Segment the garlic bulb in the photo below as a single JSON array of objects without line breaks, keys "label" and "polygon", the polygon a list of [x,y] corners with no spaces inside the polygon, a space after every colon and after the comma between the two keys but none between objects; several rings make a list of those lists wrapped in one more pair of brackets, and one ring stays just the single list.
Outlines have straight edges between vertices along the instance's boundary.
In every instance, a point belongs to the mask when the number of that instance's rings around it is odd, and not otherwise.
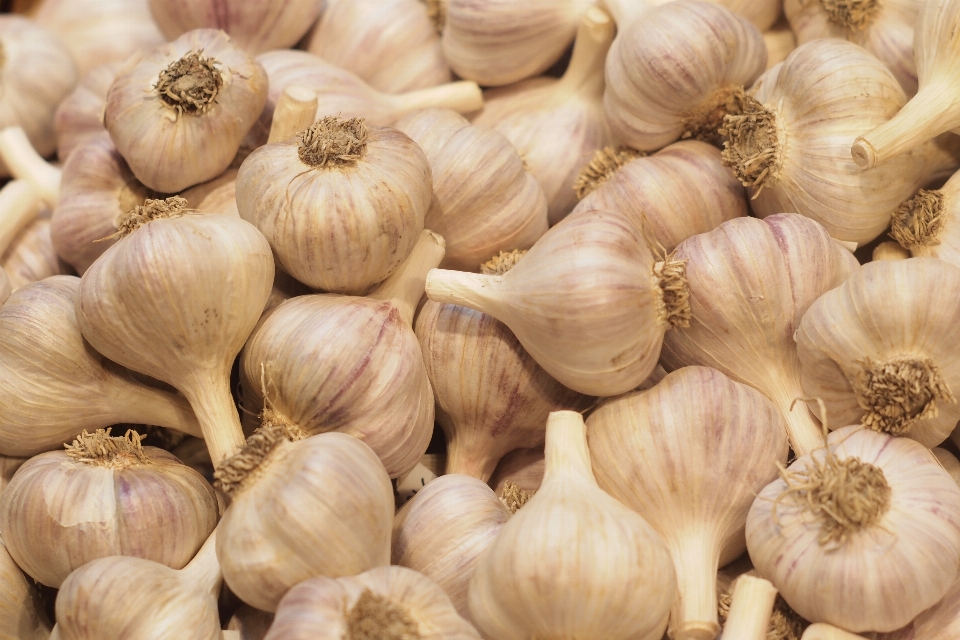
[{"label": "garlic bulb", "polygon": [[[774,27],[781,14],[782,4],[781,0],[706,0],[712,3],[726,8],[749,21],[760,31],[765,31]],[[619,25],[626,26],[645,11],[646,6],[661,6],[674,0],[603,0],[603,4],[609,7]]]},{"label": "garlic bulb", "polygon": [[[20,126],[37,152],[43,156],[49,156],[56,148],[56,136],[53,125],[55,112],[60,102],[72,91],[78,80],[77,70],[69,51],[54,34],[26,18],[14,15],[2,15],[0,19],[0,68],[3,72],[0,84],[0,129],[12,126]],[[9,175],[7,168],[0,162],[0,175]]]},{"label": "garlic bulb", "polygon": [[0,640],[49,640],[52,626],[47,616],[40,592],[35,584],[28,579],[10,556],[1,538],[0,540]]},{"label": "garlic bulb", "polygon": [[451,72],[442,52],[440,38],[424,3],[419,0],[328,0],[323,15],[307,41],[306,50],[337,66],[348,70],[377,90],[386,93],[401,93],[435,86],[451,81]]},{"label": "garlic bulb", "polygon": [[670,619],[670,636],[676,640],[711,640],[719,633],[716,584],[718,567],[731,562],[745,550],[744,522],[757,492],[777,477],[777,464],[786,462],[788,450],[785,427],[778,409],[758,391],[731,380],[718,371],[704,367],[686,367],[667,375],[658,385],[647,391],[630,393],[607,402],[592,413],[588,421],[587,438],[599,486],[645,518],[656,529],[668,546],[676,569],[680,595]]},{"label": "garlic bulb", "polygon": [[247,604],[273,613],[284,594],[296,584],[314,576],[338,577],[355,574],[390,563],[390,539],[394,508],[391,482],[375,453],[359,439],[342,433],[324,433],[293,442],[301,434],[295,425],[280,420],[270,421],[250,438],[245,448],[218,468],[217,475],[221,488],[233,498],[218,527],[217,553],[227,585]]},{"label": "garlic bulb", "polygon": [[893,76],[877,59],[859,47],[843,40],[814,40],[797,48],[781,65],[766,72],[757,83],[754,97],[746,100],[743,114],[724,119],[728,137],[722,157],[749,190],[753,212],[761,217],[782,212],[796,212],[817,220],[833,238],[865,244],[887,228],[892,212],[917,189],[926,177],[926,148],[901,157],[878,170],[862,171],[850,156],[849,143],[854,137],[889,118],[905,103],[905,95]]},{"label": "garlic bulb", "polygon": [[951,177],[943,186],[935,190],[921,190],[912,198],[901,205],[893,215],[890,232],[891,237],[912,255],[938,258],[960,268],[960,225],[957,220],[960,215],[960,171]]},{"label": "garlic bulb", "polygon": [[591,162],[582,169],[576,184],[582,198],[575,210],[598,209],[616,211],[628,217],[666,251],[671,251],[686,238],[712,230],[727,220],[748,215],[748,206],[743,187],[721,161],[720,151],[714,146],[696,140],[687,140],[672,144],[648,157],[632,157],[633,153],[609,147],[597,152]]},{"label": "garlic bulb", "polygon": [[392,540],[392,564],[411,568],[421,573],[441,587],[460,615],[469,620],[468,601],[468,586],[480,556],[494,540],[511,515],[505,505],[487,485],[475,478],[458,474],[442,475],[423,487],[394,517]]},{"label": "garlic bulb", "polygon": [[86,73],[73,91],[60,104],[55,114],[54,124],[57,140],[57,155],[60,162],[66,162],[73,150],[88,140],[99,135],[106,130],[102,121],[102,116],[110,86],[122,67],[121,63],[114,62],[97,66]]},{"label": "garlic bulb", "polygon": [[240,361],[241,384],[247,395],[248,410],[265,407],[270,418],[290,423],[309,434],[337,431],[357,436],[377,454],[390,477],[398,477],[413,468],[427,449],[434,426],[434,401],[424,361],[412,327],[414,313],[423,293],[426,273],[440,262],[443,252],[442,238],[426,230],[410,257],[392,277],[367,297],[353,297],[329,294],[298,296],[279,305],[262,320],[247,342]]},{"label": "garlic bulb", "polygon": [[173,193],[220,175],[230,164],[240,147],[241,142],[265,104],[267,93],[267,76],[261,65],[243,51],[221,31],[198,29],[156,49],[150,53],[128,61],[111,86],[106,100],[104,122],[120,153],[143,185],[160,192]]},{"label": "garlic bulb", "polygon": [[56,276],[20,288],[0,309],[0,361],[7,374],[0,379],[0,455],[30,456],[59,447],[85,429],[92,430],[119,423],[151,424],[169,427],[200,436],[200,428],[187,402],[180,396],[142,383],[92,349],[81,336],[74,310],[75,301],[80,285],[79,279],[71,276]]},{"label": "garlic bulb", "polygon": [[497,495],[502,495],[508,483],[513,483],[521,490],[531,495],[538,490],[542,482],[544,471],[544,455],[543,446],[527,449],[518,449],[509,453],[502,457],[488,483],[494,490]]},{"label": "garlic bulb", "polygon": [[797,39],[789,24],[782,21],[772,28],[762,34],[767,48],[767,70],[783,61],[797,46]]},{"label": "garlic bulb", "polygon": [[235,217],[221,214],[185,214],[181,197],[165,201],[149,200],[122,227],[126,236],[108,250],[84,273],[76,303],[77,320],[84,337],[95,349],[117,363],[172,385],[185,395],[196,414],[215,467],[240,448],[244,440],[229,381],[232,364],[260,316],[270,292],[274,274],[273,260],[268,243],[255,227]]},{"label": "garlic bulb", "polygon": [[238,160],[242,154],[241,152],[228,169],[214,179],[194,186],[182,192],[182,196],[191,208],[204,213],[216,213],[239,217],[239,211],[236,199],[236,186],[240,164]]},{"label": "garlic bulb", "polygon": [[541,185],[548,201],[550,224],[556,224],[572,210],[577,201],[573,188],[578,171],[596,149],[612,143],[613,139],[603,114],[602,99],[604,88],[603,65],[615,33],[615,25],[608,15],[599,9],[593,8],[585,12],[579,26],[571,62],[561,79],[536,78],[523,83],[486,92],[483,111],[473,120],[474,124],[492,128],[503,134],[517,148],[527,170]]},{"label": "garlic bulb", "polygon": [[[951,640],[957,637],[960,632],[960,575],[958,575],[944,597],[936,604],[919,615],[910,623],[903,628],[890,633],[871,635],[871,640]],[[842,636],[837,640],[846,640]],[[824,640],[834,640],[828,637]]]},{"label": "garlic bulb", "polygon": [[960,362],[953,355],[953,345],[960,337],[955,319],[958,309],[951,292],[960,287],[960,268],[932,258],[915,258],[907,260],[872,262],[862,266],[847,281],[812,304],[800,323],[796,335],[804,395],[823,400],[830,427],[860,423],[880,432],[908,436],[931,448],[944,441],[960,419],[960,409],[953,394],[960,389]]},{"label": "garlic bulb", "polygon": [[[942,598],[953,582],[960,559],[960,528],[954,516],[960,509],[960,489],[927,449],[910,439],[881,434],[859,426],[847,426],[830,434],[827,447],[802,456],[757,495],[747,520],[747,541],[751,559],[761,574],[770,579],[795,611],[812,622],[824,622],[853,631],[891,631],[899,628]],[[823,587],[843,584],[843,589]]]},{"label": "garlic bulb", "polygon": [[832,240],[818,223],[797,214],[783,214],[760,220],[746,217],[728,221],[712,232],[690,238],[679,245],[674,259],[685,260],[690,297],[691,326],[667,333],[660,359],[668,371],[689,365],[712,366],[737,381],[759,389],[778,406],[786,422],[791,447],[800,455],[823,445],[822,430],[803,405],[793,406],[794,399],[802,396],[800,364],[793,336],[805,312],[821,295],[843,283],[858,267],[855,257]]},{"label": "garlic bulb", "polygon": [[680,138],[696,137],[709,141],[716,140],[725,115],[742,113],[743,87],[748,86],[766,69],[766,48],[761,34],[751,23],[722,7],[698,0],[675,0],[644,14],[642,18],[629,23],[613,44],[606,62],[606,89],[604,95],[604,113],[616,138],[622,143],[643,151],[659,149]]},{"label": "garlic bulb", "polygon": [[799,44],[821,38],[838,38],[845,39],[862,47],[878,58],[894,75],[907,95],[912,97],[917,91],[917,71],[913,56],[914,28],[923,0],[882,0],[784,0],[784,11]]},{"label": "garlic bulb", "polygon": [[547,200],[536,179],[525,169],[523,160],[509,141],[499,132],[480,126],[473,126],[463,117],[450,110],[428,109],[404,117],[395,124],[396,128],[409,136],[425,153],[430,165],[433,179],[433,200],[425,218],[425,226],[444,237],[447,249],[441,267],[465,271],[479,271],[480,264],[502,251],[528,249],[548,230]]},{"label": "garlic bulb", "polygon": [[57,256],[51,238],[51,224],[48,217],[42,217],[35,220],[18,234],[0,259],[0,266],[8,278],[12,290],[16,290],[30,283],[39,281],[52,276],[72,274],[74,270]]},{"label": "garlic bulb", "polygon": [[570,390],[549,376],[524,349],[507,327],[491,316],[465,307],[428,301],[422,308],[417,319],[416,329],[437,406],[437,421],[445,432],[447,448],[446,473],[470,475],[484,482],[489,479],[501,458],[514,449],[535,447],[543,443],[545,422],[550,412],[565,409],[575,410],[584,409],[592,403],[592,399]]},{"label": "garlic bulb", "polygon": [[545,479],[539,491],[507,523],[480,558],[469,586],[469,608],[472,620],[484,636],[500,640],[586,638],[659,640],[666,628],[669,611],[677,595],[677,578],[666,546],[654,529],[641,517],[601,490],[594,478],[581,414],[564,411],[552,413],[547,422]]},{"label": "garlic bulb", "polygon": [[523,347],[545,371],[566,387],[587,395],[612,396],[634,389],[652,372],[657,363],[664,334],[672,327],[686,325],[689,313],[683,264],[670,259],[655,260],[639,229],[621,214],[602,211],[580,211],[549,231],[503,276],[472,274],[442,270],[430,271],[425,289],[430,300],[464,306],[486,313],[506,324]]},{"label": "garlic bulb", "polygon": [[934,455],[940,464],[951,476],[960,486],[960,461],[951,453],[945,449],[937,447],[930,450]]},{"label": "garlic bulb", "polygon": [[361,118],[348,119],[331,116],[320,119],[297,139],[266,145],[254,151],[241,166],[237,181],[237,204],[242,218],[256,225],[270,243],[282,268],[307,286],[328,291],[361,295],[390,275],[411,252],[421,231],[432,198],[430,165],[420,148],[408,137],[395,129],[367,126]]},{"label": "garlic bulb", "polygon": [[114,556],[94,560],[73,572],[64,582],[57,596],[56,605],[57,628],[50,640],[149,640],[174,637],[180,640],[220,640],[222,636],[217,601],[222,579],[215,552],[216,531],[214,531],[189,563],[179,571],[141,558]]}]

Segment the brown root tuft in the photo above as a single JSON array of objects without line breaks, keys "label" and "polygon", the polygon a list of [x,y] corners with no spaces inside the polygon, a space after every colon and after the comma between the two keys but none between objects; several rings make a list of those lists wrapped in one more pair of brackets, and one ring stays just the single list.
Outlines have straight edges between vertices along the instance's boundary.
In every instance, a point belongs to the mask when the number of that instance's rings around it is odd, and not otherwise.
[{"label": "brown root tuft", "polygon": [[875,362],[868,358],[858,362],[861,368],[857,373],[853,383],[859,406],[866,411],[861,420],[862,424],[876,431],[898,436],[907,434],[917,421],[938,416],[937,400],[955,403],[955,399],[932,359],[912,356],[898,356],[882,362]]},{"label": "brown root tuft", "polygon": [[272,409],[266,409],[261,413],[262,425],[247,440],[245,445],[240,451],[223,462],[214,472],[215,486],[230,496],[239,491],[265,460],[283,443],[304,439],[307,435],[303,430]]},{"label": "brown root tuft", "polygon": [[123,238],[129,235],[146,223],[158,219],[179,217],[193,210],[187,208],[187,202],[184,198],[176,196],[164,199],[146,199],[143,205],[135,206],[119,223],[117,232],[100,240],[107,240],[117,237]]},{"label": "brown root tuft", "polygon": [[203,56],[201,51],[191,52],[173,62],[160,74],[154,89],[163,103],[176,111],[178,118],[185,114],[195,116],[204,114],[215,104],[217,96],[223,84],[223,76],[215,66],[218,62],[212,58]]},{"label": "brown root tuft", "polygon": [[624,165],[634,159],[646,157],[646,153],[626,146],[616,147],[607,146],[596,151],[588,164],[581,168],[573,187],[579,200],[583,199],[591,192],[610,179]]},{"label": "brown root tuft", "polygon": [[851,32],[861,31],[869,26],[876,18],[881,8],[879,0],[820,0],[820,4],[828,16],[830,22]]},{"label": "brown root tuft", "polygon": [[485,275],[503,275],[512,269],[527,252],[527,250],[516,250],[509,252],[500,251],[498,255],[493,257],[488,261],[480,265],[481,273]]},{"label": "brown root tuft", "polygon": [[915,197],[903,203],[893,215],[890,234],[901,246],[908,250],[918,247],[931,245],[939,243],[938,237],[946,221],[946,210],[943,193],[938,190],[920,190]]},{"label": "brown root tuft", "polygon": [[125,435],[121,437],[110,436],[111,428],[106,429],[98,429],[92,434],[85,430],[72,443],[64,445],[67,455],[77,461],[97,466],[119,469],[137,465],[150,464],[150,460],[143,451],[141,441],[143,437],[133,429],[128,429]]},{"label": "brown root tuft", "polygon": [[529,492],[525,491],[516,483],[508,480],[505,484],[500,496],[500,500],[509,511],[514,514],[535,495],[536,491]]},{"label": "brown root tuft", "polygon": [[426,6],[427,13],[434,25],[438,33],[442,34],[446,22],[447,0],[421,0]]},{"label": "brown root tuft", "polygon": [[300,142],[298,152],[300,159],[306,164],[315,168],[340,167],[355,166],[363,157],[366,150],[368,132],[363,118],[353,118],[347,119],[334,116],[328,116],[320,119],[308,129],[298,134]]},{"label": "brown root tuft", "polygon": [[417,623],[406,608],[387,597],[376,593],[367,588],[361,594],[353,606],[345,612],[346,631],[342,640],[420,640],[422,637]]},{"label": "brown root tuft", "polygon": [[741,114],[723,116],[723,127],[718,131],[720,135],[727,136],[721,156],[723,164],[731,168],[744,186],[757,188],[755,199],[767,184],[776,181],[782,165],[782,153],[776,114],[751,96],[744,95]]},{"label": "brown root tuft", "polygon": [[692,316],[689,299],[689,287],[686,275],[686,261],[674,260],[672,254],[654,263],[652,277],[657,297],[658,318],[661,323],[668,323],[671,327],[678,327],[685,328],[689,327]]},{"label": "brown root tuft", "polygon": [[697,107],[683,115],[681,139],[695,139],[712,144],[718,144],[723,139],[720,131],[724,124],[726,116],[735,116],[742,115],[744,111],[744,106],[747,96],[742,86],[726,86],[717,90]]}]

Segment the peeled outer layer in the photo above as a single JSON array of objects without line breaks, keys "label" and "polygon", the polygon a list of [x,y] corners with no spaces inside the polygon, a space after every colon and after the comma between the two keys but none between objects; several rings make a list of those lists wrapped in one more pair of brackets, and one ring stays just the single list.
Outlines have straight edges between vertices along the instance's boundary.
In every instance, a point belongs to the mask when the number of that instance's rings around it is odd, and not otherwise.
[{"label": "peeled outer layer", "polygon": [[[750,557],[760,574],[772,581],[792,609],[810,622],[824,622],[858,633],[866,631],[893,631],[907,624],[920,613],[940,601],[953,582],[960,562],[960,489],[947,472],[942,469],[928,449],[909,439],[892,437],[852,425],[833,432],[828,439],[830,449],[841,461],[852,457],[879,468],[890,488],[889,507],[873,525],[853,530],[842,544],[823,546],[819,543],[820,526],[807,510],[807,502],[786,497],[776,506],[776,522],[773,511],[774,503],[788,487],[784,479],[775,480],[759,493],[748,515],[746,533]],[[823,459],[828,453],[824,448],[798,459],[788,468],[792,473],[810,467],[813,458]]]},{"label": "peeled outer layer", "polygon": [[643,151],[659,149],[691,132],[691,122],[699,111],[707,113],[724,106],[724,101],[718,102],[718,92],[750,86],[766,67],[766,47],[760,32],[746,20],[722,7],[698,0],[676,0],[645,13],[642,18],[628,24],[613,43],[606,62],[606,87],[604,95],[604,112],[616,139],[629,146]]},{"label": "peeled outer layer", "polygon": [[417,338],[389,301],[327,294],[294,297],[272,310],[251,335],[240,358],[241,384],[258,406],[267,406],[309,434],[333,431],[354,435],[374,450],[391,478],[412,470],[426,450],[432,436],[434,421],[434,401]]},{"label": "peeled outer layer", "polygon": [[[263,109],[267,95],[267,75],[261,65],[240,49],[224,32],[198,28],[144,55],[135,57],[128,61],[110,88],[104,113],[104,123],[119,151],[139,180],[148,187],[162,193],[173,193],[220,175],[231,163],[247,133]],[[209,58],[223,81],[214,100],[204,112],[194,115],[186,111],[181,114],[173,107],[164,102],[156,88],[161,74],[173,63],[192,53],[202,52],[202,57]]]},{"label": "peeled outer layer", "polygon": [[2,540],[0,540],[0,640],[49,640],[52,625],[46,613],[46,609],[37,585],[28,579],[10,556]]},{"label": "peeled outer layer", "polygon": [[[956,321],[960,311],[960,268],[933,258],[913,258],[906,260],[872,262],[864,265],[841,286],[818,299],[803,316],[796,335],[804,395],[824,400],[830,428],[859,423],[871,410],[857,380],[868,360],[878,366],[898,358],[928,359],[952,395],[960,394],[960,360],[954,347],[960,340],[960,327]],[[908,424],[905,435],[930,448],[946,440],[960,418],[960,405],[946,398],[933,399],[935,411]],[[907,402],[918,397],[916,392],[907,392]],[[901,395],[902,391],[895,387],[891,395]]]},{"label": "peeled outer layer", "polygon": [[241,0],[148,0],[151,14],[166,38],[172,40],[192,30],[203,29],[215,29],[224,31],[242,48],[253,55],[269,50],[290,48],[300,40],[317,19],[324,4],[315,0],[283,0],[276,2]]},{"label": "peeled outer layer", "polygon": [[778,406],[787,423],[791,446],[801,454],[822,445],[822,430],[801,405],[791,409],[795,398],[805,395],[800,383],[800,362],[793,336],[804,314],[817,298],[845,281],[859,267],[854,256],[833,241],[819,224],[798,214],[781,214],[762,220],[744,217],[729,221],[709,233],[694,236],[680,244],[674,258],[686,261],[692,315],[689,328],[678,328],[666,334],[660,360],[667,370],[693,365],[713,367],[733,379],[759,389]]},{"label": "peeled outer layer", "polygon": [[315,576],[337,577],[354,575],[390,563],[390,540],[394,509],[392,484],[375,453],[358,438],[339,433],[324,433],[293,443],[280,444],[255,472],[255,476],[235,494],[218,527],[217,553],[226,583],[244,602],[261,610],[273,612],[285,593],[297,583]]},{"label": "peeled outer layer", "polygon": [[[343,577],[335,580],[324,577],[312,578],[297,585],[285,596],[278,608],[274,622],[264,640],[338,640],[355,637],[357,623],[350,624],[351,614],[363,594],[368,591],[373,595],[384,598],[410,620],[419,640],[480,640],[480,635],[468,622],[459,616],[442,590],[428,578],[410,569],[391,566],[375,568],[355,576]],[[389,627],[384,619],[367,619],[363,627],[367,634],[386,633]],[[373,635],[367,637],[392,637]]]},{"label": "peeled outer layer", "polygon": [[101,118],[110,86],[122,67],[120,61],[97,66],[87,72],[73,91],[59,105],[55,115],[54,124],[57,140],[57,157],[62,163],[66,162],[73,150],[91,138],[96,137],[106,131]]},{"label": "peeled outer layer", "polygon": [[411,252],[424,226],[424,219],[432,199],[430,166],[422,151],[409,137],[393,128],[369,127],[365,153],[354,166],[312,167],[298,156],[299,141],[293,140],[262,146],[255,151],[242,163],[237,181],[237,202],[241,217],[255,225],[268,240],[281,266],[298,280],[314,288],[334,292],[361,295],[390,275]]}]

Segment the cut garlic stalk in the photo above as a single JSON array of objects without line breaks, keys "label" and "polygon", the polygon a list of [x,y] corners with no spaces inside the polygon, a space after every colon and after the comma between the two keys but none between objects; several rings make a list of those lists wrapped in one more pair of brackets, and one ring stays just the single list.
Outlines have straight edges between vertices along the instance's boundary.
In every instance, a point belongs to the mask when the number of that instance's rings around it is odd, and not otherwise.
[{"label": "cut garlic stalk", "polygon": [[268,140],[268,144],[286,140],[301,131],[308,129],[314,122],[318,104],[318,98],[314,90],[298,85],[290,85],[284,89],[275,107]]},{"label": "cut garlic stalk", "polygon": [[10,173],[15,178],[24,180],[32,186],[37,194],[46,205],[51,207],[55,205],[58,199],[61,179],[61,170],[47,163],[37,152],[32,145],[23,129],[17,125],[0,130],[0,157]]},{"label": "cut garlic stalk", "polygon": [[36,219],[42,204],[40,197],[33,185],[25,180],[13,180],[4,185],[0,192],[0,257],[6,252],[20,232],[28,226]]},{"label": "cut garlic stalk", "polygon": [[766,640],[768,636],[768,628],[777,593],[776,589],[768,580],[747,575],[737,578],[728,615],[724,625],[721,640]]}]

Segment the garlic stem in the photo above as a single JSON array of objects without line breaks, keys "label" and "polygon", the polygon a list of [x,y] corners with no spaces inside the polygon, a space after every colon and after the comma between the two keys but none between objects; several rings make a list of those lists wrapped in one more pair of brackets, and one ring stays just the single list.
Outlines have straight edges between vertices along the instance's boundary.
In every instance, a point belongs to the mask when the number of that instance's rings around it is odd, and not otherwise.
[{"label": "garlic stem", "polygon": [[582,476],[582,481],[591,486],[598,486],[593,473],[586,438],[586,426],[582,415],[574,411],[556,411],[549,414],[546,427],[544,479],[544,484],[549,479],[562,474],[573,474]]},{"label": "garlic stem", "polygon": [[0,255],[3,255],[20,232],[36,218],[39,211],[40,199],[38,193],[28,181],[22,180],[12,180],[0,190]]},{"label": "garlic stem", "polygon": [[229,386],[229,373],[214,371],[200,374],[183,384],[182,390],[193,408],[200,425],[214,468],[218,467],[228,458],[240,451],[245,441],[239,417]]},{"label": "garlic stem", "polygon": [[504,276],[495,276],[440,269],[432,269],[427,276],[425,287],[426,294],[432,300],[436,302],[465,306],[478,310],[485,311],[491,307],[494,300],[493,292],[502,280]]},{"label": "garlic stem", "polygon": [[616,32],[616,25],[609,15],[600,9],[592,7],[585,14],[579,25],[569,66],[557,85],[557,90],[587,95],[591,92],[602,97],[604,89],[604,69],[606,56]]},{"label": "garlic stem", "polygon": [[119,422],[146,425],[159,424],[199,438],[203,437],[202,429],[189,402],[180,395],[155,389],[146,390],[137,383],[115,388],[117,397],[110,402],[118,407],[123,407],[122,413],[119,417]]},{"label": "garlic stem", "polygon": [[318,100],[317,94],[309,88],[299,85],[292,85],[285,88],[278,101],[273,116],[268,143],[274,143],[289,139],[298,132],[309,128],[313,123],[317,114]]},{"label": "garlic stem", "polygon": [[777,594],[776,588],[768,580],[748,575],[742,575],[737,579],[728,616],[720,640],[765,640]]},{"label": "garlic stem", "polygon": [[794,402],[795,398],[791,397],[785,397],[775,400],[783,412],[787,427],[787,433],[790,446],[798,457],[809,453],[816,449],[824,447],[826,442],[822,427],[816,418],[804,402]]},{"label": "garlic stem", "polygon": [[804,632],[801,640],[867,640],[861,636],[848,632],[825,623],[816,623],[807,628]]},{"label": "garlic stem", "polygon": [[214,529],[195,556],[181,571],[182,578],[195,590],[208,592],[217,597],[223,579],[221,569],[216,552],[217,529]]},{"label": "garlic stem", "polygon": [[478,442],[462,437],[455,437],[447,442],[447,459],[444,473],[466,475],[487,482],[496,468],[499,458],[491,457],[486,450],[489,446],[482,440]]},{"label": "garlic stem", "polygon": [[720,631],[718,612],[717,576],[719,561],[719,545],[715,539],[715,533],[708,531],[688,531],[671,538],[665,537],[674,562],[680,595],[671,613],[669,635],[672,640],[714,640]]},{"label": "garlic stem", "polygon": [[469,113],[483,109],[483,97],[479,86],[474,81],[459,81],[388,97],[400,112],[408,112],[431,107],[450,109],[459,113]]},{"label": "garlic stem", "polygon": [[12,175],[16,178],[25,180],[32,184],[40,198],[50,206],[55,206],[58,200],[61,178],[61,170],[51,165],[38,154],[27,137],[22,128],[15,126],[3,129],[0,133],[0,156]]},{"label": "garlic stem", "polygon": [[427,275],[439,265],[443,258],[445,250],[445,242],[441,236],[428,230],[423,230],[413,250],[395,272],[370,293],[367,297],[391,302],[398,310],[406,325],[411,326],[418,305],[424,294]]},{"label": "garlic stem", "polygon": [[858,137],[851,149],[856,164],[864,169],[872,168],[892,158],[915,148],[943,133],[960,126],[960,104],[956,104],[955,87],[949,83],[941,82],[920,88],[917,94],[889,121]]}]

